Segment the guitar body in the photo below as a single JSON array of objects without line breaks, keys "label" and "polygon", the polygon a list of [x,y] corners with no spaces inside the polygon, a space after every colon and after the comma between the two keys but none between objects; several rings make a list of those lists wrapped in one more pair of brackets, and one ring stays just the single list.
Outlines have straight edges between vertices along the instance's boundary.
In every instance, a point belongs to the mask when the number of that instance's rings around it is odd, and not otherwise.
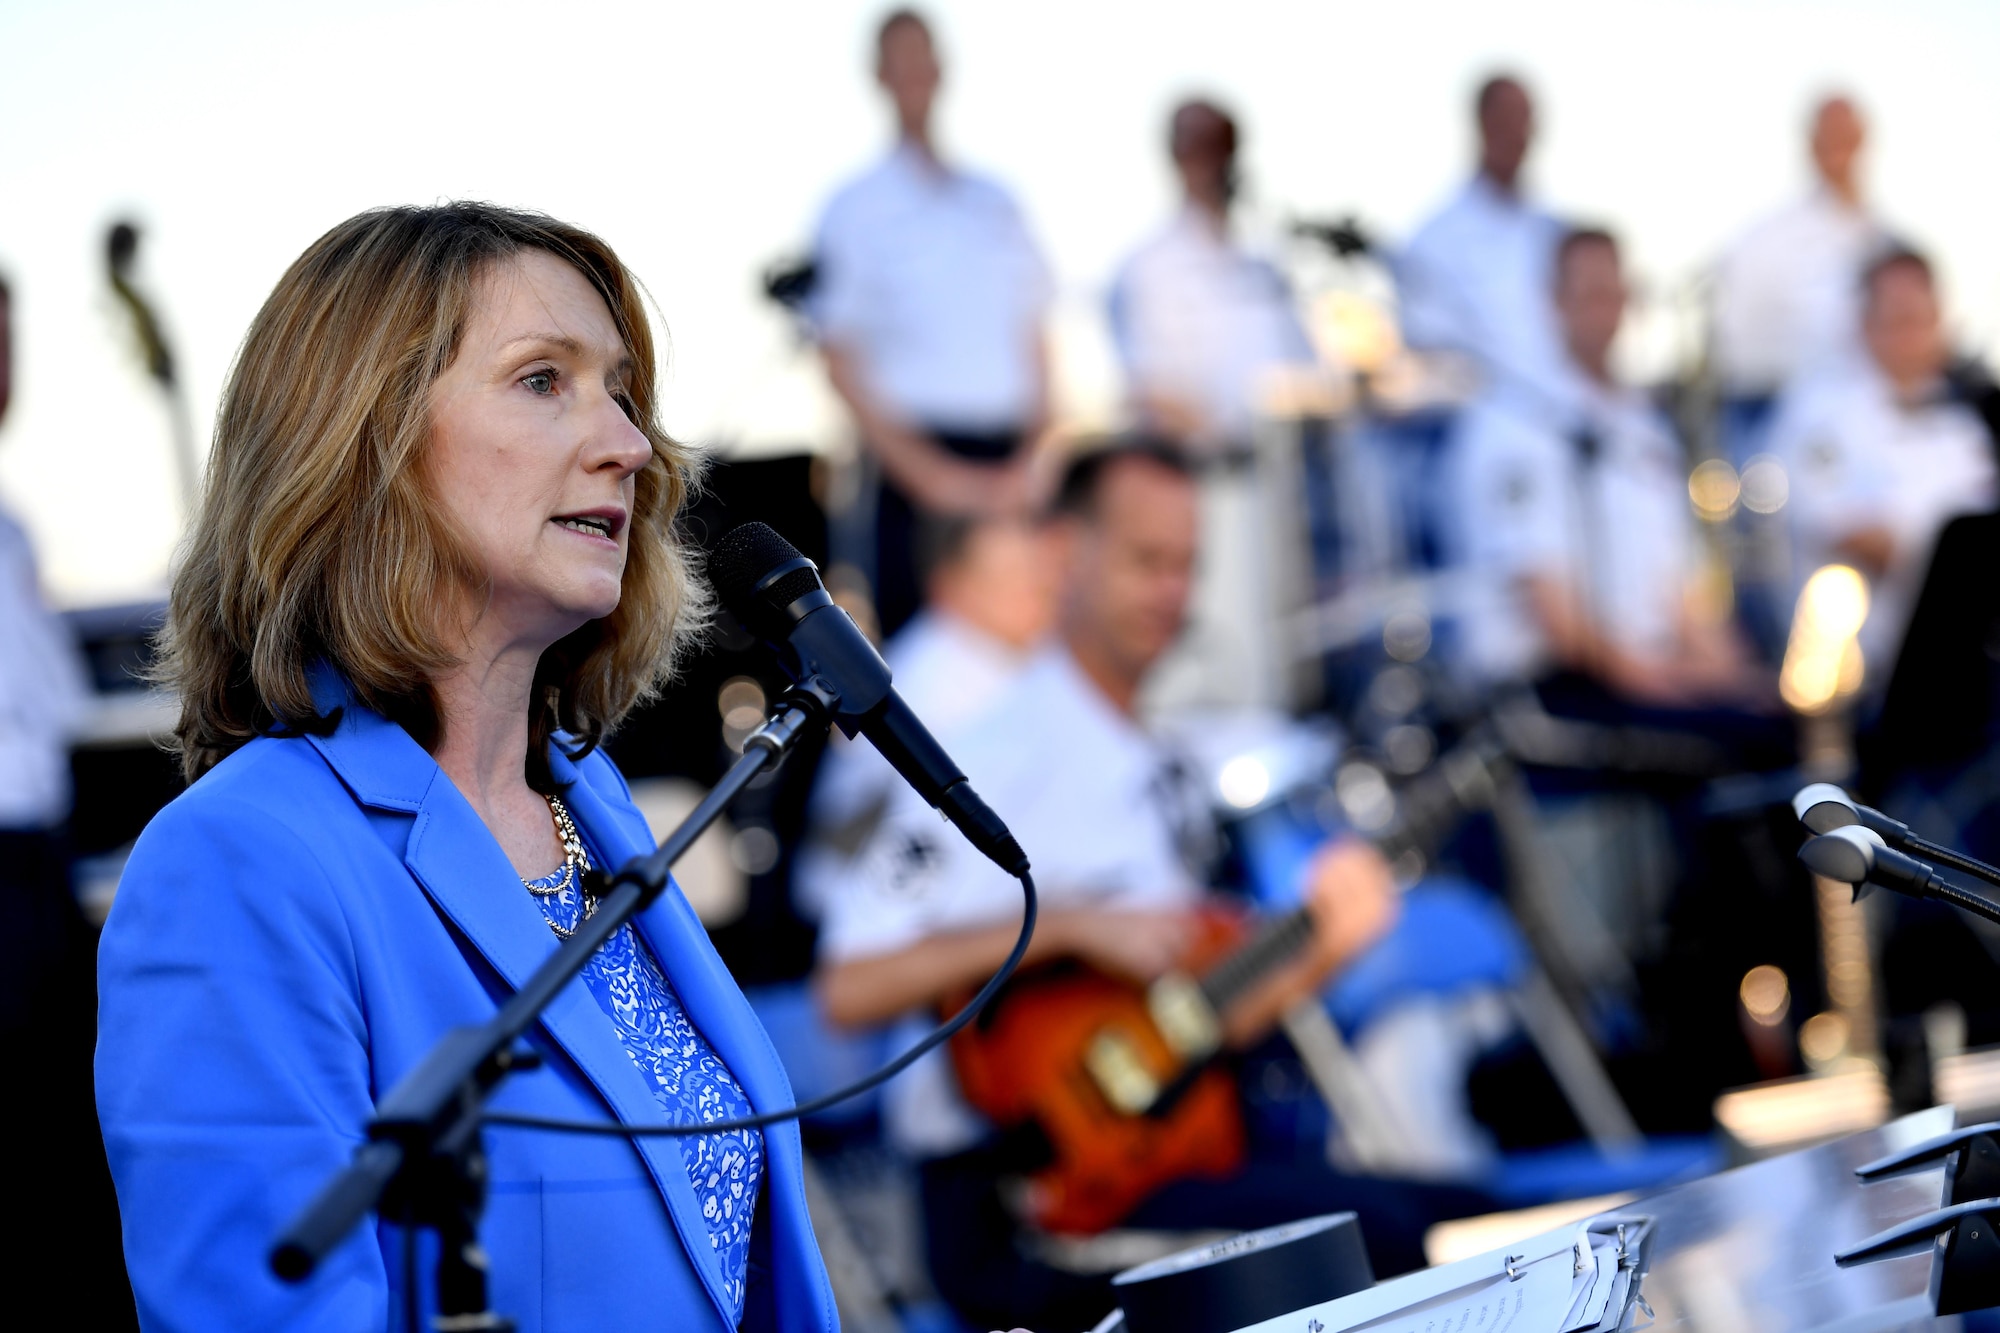
[{"label": "guitar body", "polygon": [[[1241,1106],[1231,1075],[1208,1062],[1221,1041],[1218,1017],[1313,938],[1311,910],[1303,906],[1262,922],[1212,904],[1198,911],[1198,939],[1176,973],[1141,988],[1068,959],[1021,974],[950,1045],[966,1100],[1003,1129],[1035,1125],[1051,1149],[1045,1164],[1030,1177],[1029,1207],[1037,1223],[1054,1232],[1090,1234],[1117,1224],[1150,1194],[1179,1179],[1228,1176],[1244,1161],[1246,1146]],[[1471,801],[1489,802],[1496,765],[1505,765],[1505,747],[1482,725],[1398,793],[1397,822],[1374,839],[1389,860],[1422,850],[1456,823]],[[953,1013],[971,999],[971,991],[946,1000]]]},{"label": "guitar body", "polygon": [[[1183,1062],[1154,1023],[1144,989],[1073,961],[1052,964],[1021,976],[975,1021],[953,1039],[951,1048],[960,1083],[968,1102],[1004,1129],[1032,1122],[1040,1128],[1052,1151],[1052,1160],[1030,1177],[1030,1206],[1037,1223],[1053,1232],[1090,1234],[1115,1225],[1152,1192],[1179,1179],[1228,1176],[1245,1160],[1245,1131],[1236,1087],[1228,1070],[1208,1067],[1187,1077]],[[1108,1047],[1169,1092],[1150,1110],[1134,1114],[1117,1106],[1093,1071],[1092,1056]],[[1202,912],[1199,942],[1185,962],[1195,972],[1243,939],[1242,917],[1211,908]]]}]

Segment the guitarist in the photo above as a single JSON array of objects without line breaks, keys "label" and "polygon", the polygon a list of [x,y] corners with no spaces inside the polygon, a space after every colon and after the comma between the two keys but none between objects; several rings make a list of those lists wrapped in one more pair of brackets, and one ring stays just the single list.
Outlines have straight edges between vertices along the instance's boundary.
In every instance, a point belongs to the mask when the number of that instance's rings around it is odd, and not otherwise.
[{"label": "guitarist", "polygon": [[[1146,676],[1182,630],[1197,556],[1197,492],[1190,466],[1158,443],[1133,439],[1079,456],[1062,481],[1045,534],[1063,578],[1056,634],[987,713],[943,738],[1031,853],[1042,895],[1042,913],[1029,963],[1073,956],[1109,973],[1145,983],[1174,967],[1194,937],[1207,803],[1136,714]],[[958,847],[949,829],[913,798],[893,811],[828,884],[817,991],[827,1017],[842,1026],[932,1022],[939,1006],[989,974],[1006,955],[1019,924],[1019,887]],[[884,1116],[891,1141],[922,1159],[930,1262],[939,1291],[972,1323],[1086,1327],[1112,1305],[1106,1286],[1027,1258],[1000,1184],[1016,1165],[959,1095],[952,1066],[941,1052],[888,1087]],[[1359,1210],[1378,1276],[1420,1266],[1423,1226],[1481,1203],[1462,1191],[1340,1176],[1317,1161],[1260,1161],[1253,1156],[1232,1178],[1175,1181],[1144,1201],[1124,1224],[1165,1229],[1259,1227],[1347,1207]],[[1357,839],[1337,839],[1316,857],[1306,891],[1315,930],[1306,946],[1220,1015],[1227,1045],[1241,1050],[1266,1036],[1282,1013],[1388,930],[1397,909],[1393,877],[1378,853]]]}]

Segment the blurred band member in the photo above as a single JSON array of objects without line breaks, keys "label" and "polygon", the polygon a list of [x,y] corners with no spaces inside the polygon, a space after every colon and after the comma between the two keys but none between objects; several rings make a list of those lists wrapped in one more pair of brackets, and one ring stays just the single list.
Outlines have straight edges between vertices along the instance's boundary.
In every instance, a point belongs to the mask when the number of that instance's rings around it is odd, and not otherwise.
[{"label": "blurred band member", "polygon": [[[1140,247],[1121,268],[1110,298],[1110,314],[1135,416],[1162,437],[1175,439],[1205,464],[1250,458],[1255,424],[1285,380],[1312,376],[1319,368],[1285,280],[1271,263],[1252,254],[1230,235],[1230,212],[1237,185],[1238,125],[1228,113],[1211,102],[1192,99],[1175,108],[1166,141],[1181,189],[1182,205],[1170,223]],[[1201,481],[1204,552],[1188,633],[1156,678],[1148,697],[1156,706],[1268,706],[1283,703],[1282,652],[1274,643],[1267,560],[1270,511],[1257,478],[1240,468],[1208,466]]]},{"label": "blurred band member", "polygon": [[1859,167],[1866,125],[1854,102],[1842,95],[1822,100],[1812,116],[1809,143],[1816,184],[1806,196],[1763,219],[1745,233],[1720,260],[1715,276],[1712,355],[1730,413],[1734,451],[1738,458],[1754,450],[1774,396],[1798,376],[1851,363],[1860,353],[1860,273],[1870,254],[1883,243],[1883,230],[1866,206]]},{"label": "blurred band member", "polygon": [[[925,606],[883,649],[901,696],[932,729],[942,732],[961,728],[980,714],[1014,682],[1052,626],[1055,610],[1055,571],[1046,534],[1028,518],[936,520],[926,526],[919,555],[924,574]],[[824,900],[827,878],[842,857],[868,838],[901,781],[870,744],[836,741],[816,776],[809,810],[810,836],[794,877],[801,899],[815,906]]]},{"label": "blurred band member", "polygon": [[898,139],[888,158],[839,191],[823,215],[815,248],[819,277],[812,310],[833,387],[847,406],[882,479],[877,507],[874,589],[881,631],[891,635],[917,608],[920,591],[913,561],[918,516],[975,516],[1023,509],[1028,503],[1030,452],[1047,419],[1046,361],[1042,322],[1050,297],[1050,276],[1014,199],[1000,184],[944,161],[932,136],[932,109],[941,76],[930,26],[915,12],[899,8],[882,21],[877,35],[876,76],[896,114]]},{"label": "blurred band member", "polygon": [[1617,243],[1604,231],[1576,230],[1558,245],[1553,299],[1566,354],[1555,396],[1500,385],[1466,413],[1453,444],[1460,555],[1478,590],[1465,621],[1467,666],[1483,682],[1530,681],[1565,672],[1581,675],[1620,698],[1642,704],[1682,705],[1739,691],[1744,679],[1736,647],[1719,626],[1693,613],[1691,597],[1700,552],[1688,504],[1683,454],[1664,420],[1641,394],[1618,383],[1609,358],[1628,296]]},{"label": "blurred band member", "polygon": [[1527,200],[1521,175],[1535,129],[1534,108],[1526,88],[1515,78],[1503,75],[1485,81],[1474,100],[1480,152],[1476,173],[1451,202],[1420,228],[1395,262],[1404,339],[1417,350],[1457,352],[1469,356],[1492,378],[1517,379],[1544,388],[1560,378],[1561,348],[1548,303],[1555,246],[1564,232],[1560,222]]},{"label": "blurred band member", "polygon": [[[11,515],[0,509],[0,878],[7,928],[0,931],[0,1023],[9,1037],[19,1037],[35,1022],[49,1019],[45,996],[66,961],[76,913],[60,833],[71,811],[69,742],[87,707],[88,690],[76,647],[67,627],[45,604],[28,534]],[[4,418],[11,392],[11,294],[0,281],[0,420]]]},{"label": "blurred band member", "polygon": [[1172,114],[1167,144],[1181,188],[1182,206],[1173,219],[1126,261],[1113,286],[1111,318],[1133,405],[1147,427],[1203,451],[1246,448],[1260,407],[1259,392],[1274,369],[1286,366],[1314,367],[1315,354],[1294,310],[1292,294],[1276,267],[1241,248],[1230,235],[1230,211],[1237,184],[1238,127],[1230,115],[1212,102],[1195,100],[1182,103]]},{"label": "blurred band member", "polygon": [[[1034,855],[1043,905],[1029,964],[1075,959],[1141,983],[1173,967],[1186,945],[1205,886],[1199,852],[1213,844],[1200,784],[1135,714],[1143,682],[1182,627],[1198,543],[1197,488],[1182,457],[1156,442],[1130,441],[1080,457],[1063,479],[1049,533],[1062,576],[1056,634],[1011,687],[975,721],[940,736]],[[941,1000],[985,975],[1007,954],[1020,919],[1019,887],[966,851],[923,805],[898,788],[889,814],[843,866],[826,904],[817,990],[824,1012],[837,1025],[927,1024]],[[885,1126],[892,1143],[923,1160],[931,1271],[942,1294],[975,1326],[1089,1327],[1112,1306],[1107,1285],[1039,1264],[1024,1252],[1002,1199],[1001,1179],[1013,1166],[964,1099],[941,1051],[886,1090]],[[1420,1231],[1463,1196],[1337,1176],[1319,1160],[1263,1160],[1254,1151],[1240,1177],[1173,1182],[1141,1204],[1125,1223],[1139,1228],[1250,1228],[1345,1207],[1359,1208],[1378,1273],[1421,1264]],[[1308,949],[1222,1017],[1232,1045],[1245,1046],[1390,926],[1397,899],[1386,865],[1366,844],[1343,838],[1321,850],[1307,876],[1317,933]]]},{"label": "blurred band member", "polygon": [[1860,639],[1870,681],[1885,683],[1939,531],[1952,516],[1991,509],[1996,499],[1995,445],[1987,424],[1954,384],[1951,354],[1932,265],[1921,254],[1898,247],[1878,256],[1862,272],[1860,329],[1865,354],[1849,374],[1812,377],[1787,397],[1772,429],[1772,447],[1789,472],[1789,506],[1803,575],[1832,560],[1854,565],[1870,579],[1873,599]]},{"label": "blurred band member", "polygon": [[[88,691],[77,649],[66,625],[45,605],[33,552],[25,529],[10,515],[0,509],[0,843],[8,852],[0,861],[0,881],[8,885],[10,896],[27,891],[68,893],[67,874],[54,850],[55,831],[69,817],[71,796],[68,744],[87,707]],[[0,420],[4,420],[11,393],[12,313],[10,288],[0,281]],[[3,968],[8,1019],[15,1017],[13,987],[32,976],[32,968]],[[38,915],[24,902],[8,915],[17,927]],[[0,933],[0,937],[19,942],[25,935],[19,930]]]},{"label": "blurred band member", "polygon": [[[70,743],[90,700],[85,673],[67,625],[46,606],[29,537],[12,515],[0,508],[0,922],[0,1035],[23,1095],[9,1097],[0,1125],[13,1141],[37,1145],[21,1155],[13,1179],[13,1206],[36,1224],[20,1228],[17,1262],[37,1271],[81,1273],[98,1264],[107,1277],[116,1274],[116,1221],[100,1147],[91,1128],[89,1095],[94,1003],[91,934],[73,895],[64,829],[71,811]],[[70,1307],[77,1323],[131,1318],[129,1299],[110,1281],[78,1284],[83,1308]],[[10,289],[0,280],[0,422],[11,396],[12,313]]]}]

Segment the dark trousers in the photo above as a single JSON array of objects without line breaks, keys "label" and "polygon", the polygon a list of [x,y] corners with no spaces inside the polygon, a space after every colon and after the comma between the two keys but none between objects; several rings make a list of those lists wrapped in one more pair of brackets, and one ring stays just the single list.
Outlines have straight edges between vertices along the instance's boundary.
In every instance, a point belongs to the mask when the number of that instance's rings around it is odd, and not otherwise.
[{"label": "dark trousers", "polygon": [[69,1328],[116,1329],[137,1326],[123,1266],[117,1210],[97,1123],[92,1074],[96,1022],[95,939],[71,892],[66,848],[60,836],[37,830],[0,830],[0,1055],[9,1070],[7,1094],[0,1101],[0,1144],[5,1144],[11,1263],[24,1284],[56,1313],[50,1322]]},{"label": "dark trousers", "polygon": [[[1039,1333],[1071,1333],[1092,1328],[1116,1303],[1108,1274],[1088,1275],[1062,1270],[1032,1255],[1022,1244],[1022,1229],[1003,1201],[1001,1185],[1013,1157],[1005,1148],[987,1146],[923,1164],[922,1192],[931,1276],[939,1292],[962,1319],[979,1328],[1028,1327]],[[1467,1188],[1343,1175],[1315,1159],[1302,1159],[1293,1151],[1254,1155],[1239,1174],[1223,1180],[1189,1180],[1167,1186],[1145,1201],[1121,1226],[1151,1230],[1252,1230],[1331,1212],[1356,1211],[1378,1280],[1425,1266],[1421,1239],[1433,1222],[1490,1211],[1496,1205],[1483,1193]]]},{"label": "dark trousers", "polygon": [[[873,589],[877,618],[882,637],[886,640],[905,624],[923,605],[923,581],[918,559],[922,525],[929,516],[887,477],[880,477],[876,496]],[[947,452],[967,461],[999,465],[1013,458],[1023,443],[1021,432],[970,433],[929,429],[925,433]]]}]

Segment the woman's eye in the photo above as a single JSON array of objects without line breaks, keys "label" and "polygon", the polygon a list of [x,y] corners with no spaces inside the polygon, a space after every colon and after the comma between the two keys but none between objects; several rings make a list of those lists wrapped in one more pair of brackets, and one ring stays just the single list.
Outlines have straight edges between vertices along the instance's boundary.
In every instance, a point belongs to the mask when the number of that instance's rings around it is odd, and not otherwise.
[{"label": "woman's eye", "polygon": [[638,411],[635,404],[630,396],[623,393],[615,394],[615,400],[630,421],[637,425],[639,418]]},{"label": "woman's eye", "polygon": [[527,376],[520,382],[531,391],[539,395],[546,395],[554,392],[556,379],[553,371],[538,371]]}]

